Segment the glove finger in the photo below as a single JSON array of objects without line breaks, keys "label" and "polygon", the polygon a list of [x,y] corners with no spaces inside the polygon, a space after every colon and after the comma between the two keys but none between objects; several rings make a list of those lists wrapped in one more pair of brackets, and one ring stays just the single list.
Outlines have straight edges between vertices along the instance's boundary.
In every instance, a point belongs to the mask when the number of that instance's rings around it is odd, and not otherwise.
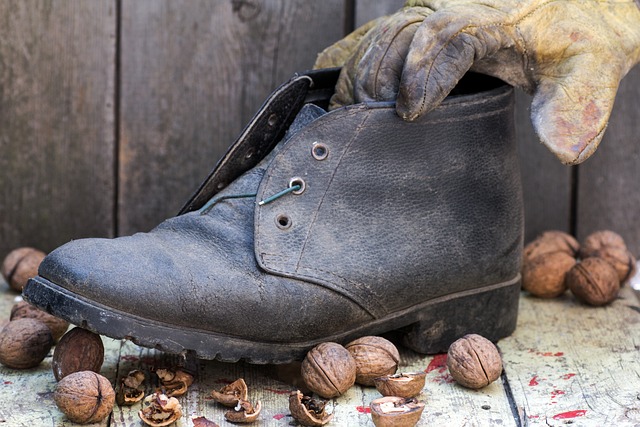
[{"label": "glove finger", "polygon": [[504,18],[500,15],[494,16],[486,11],[467,8],[463,14],[458,10],[436,12],[425,19],[416,32],[405,61],[398,95],[397,108],[398,114],[406,120],[413,120],[433,109],[444,99],[476,61],[496,53],[509,41],[502,26],[493,24]]},{"label": "glove finger", "polygon": [[330,110],[355,103],[354,94],[354,82],[358,66],[362,58],[373,41],[378,31],[378,27],[383,24],[384,17],[371,22],[369,30],[359,37],[357,45],[352,46],[349,57],[344,64],[335,87],[335,93],[331,98],[329,108]]},{"label": "glove finger", "polygon": [[415,33],[419,26],[432,11],[425,8],[406,8],[394,14],[377,27],[374,38],[368,46],[359,63],[354,83],[354,93],[356,102],[373,101],[391,101],[396,99],[405,58]]},{"label": "glove finger", "polygon": [[589,53],[572,59],[570,67],[559,65],[553,74],[546,72],[540,81],[534,94],[531,110],[532,124],[542,143],[565,164],[578,164],[589,158],[597,148],[607,126],[622,72],[612,64],[604,64]]}]

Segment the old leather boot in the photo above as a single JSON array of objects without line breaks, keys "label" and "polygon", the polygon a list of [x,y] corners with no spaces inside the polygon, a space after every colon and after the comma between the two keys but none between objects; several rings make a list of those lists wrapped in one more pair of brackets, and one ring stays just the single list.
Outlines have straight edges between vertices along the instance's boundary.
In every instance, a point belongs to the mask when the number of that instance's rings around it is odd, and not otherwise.
[{"label": "old leather boot", "polygon": [[495,341],[513,332],[518,304],[523,221],[521,194],[512,118],[513,89],[492,78],[469,74],[441,106],[416,122],[408,123],[397,117],[392,103],[359,104],[324,113],[338,70],[321,70],[293,77],[271,96],[179,215],[167,220],[151,231],[114,239],[81,239],[57,248],[42,262],[39,273],[23,290],[26,300],[75,324],[112,338],[127,338],[140,345],[174,353],[193,351],[200,357],[228,361],[243,359],[256,363],[282,363],[302,358],[307,350],[323,341],[345,342],[359,336],[399,330],[406,345],[420,352],[443,352],[452,341],[466,333],[479,333]]}]

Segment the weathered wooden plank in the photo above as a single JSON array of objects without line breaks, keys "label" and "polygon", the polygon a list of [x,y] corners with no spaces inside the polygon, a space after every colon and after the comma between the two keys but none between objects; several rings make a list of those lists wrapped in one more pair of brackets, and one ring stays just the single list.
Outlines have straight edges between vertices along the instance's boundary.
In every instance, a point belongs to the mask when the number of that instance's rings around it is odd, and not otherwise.
[{"label": "weathered wooden plank", "polygon": [[116,28],[115,0],[96,2],[77,0],[54,1],[46,0],[0,1],[0,151],[0,256],[19,246],[36,246],[48,251],[73,238],[88,236],[111,236],[114,228],[114,91]]},{"label": "weathered wooden plank", "polygon": [[561,426],[571,422],[581,426],[636,425],[640,420],[640,362],[637,345],[640,340],[640,310],[637,297],[628,285],[623,290],[621,297],[609,306],[600,308],[588,307],[577,302],[570,293],[558,299],[546,300],[525,296],[520,299],[520,315],[516,331],[512,336],[501,341],[499,346],[503,354],[506,374],[517,406],[528,425]]},{"label": "weathered wooden plank", "polygon": [[293,2],[281,0],[229,2],[194,1],[189,3],[151,0],[137,0],[122,2],[122,36],[119,198],[120,235],[148,229],[169,216],[173,216],[205,177],[269,93],[294,73],[312,67],[318,51],[342,37],[343,9],[341,0],[317,2]]},{"label": "weathered wooden plank", "polygon": [[563,165],[539,140],[533,129],[530,117],[530,107],[532,97],[518,90],[516,94],[516,135],[521,168],[525,214],[525,242],[529,242],[544,231],[551,230],[571,231],[571,222],[572,172],[571,167]]},{"label": "weathered wooden plank", "polygon": [[577,234],[581,238],[596,230],[603,229],[611,229],[621,234],[632,252],[638,255],[640,251],[640,194],[637,187],[640,180],[640,136],[640,67],[635,67],[622,81],[607,130],[598,151],[588,160],[580,165],[578,180],[577,221]]},{"label": "weathered wooden plank", "polygon": [[390,14],[400,9],[404,5],[405,1],[403,0],[355,0],[355,26],[358,27],[372,20],[384,15]]}]

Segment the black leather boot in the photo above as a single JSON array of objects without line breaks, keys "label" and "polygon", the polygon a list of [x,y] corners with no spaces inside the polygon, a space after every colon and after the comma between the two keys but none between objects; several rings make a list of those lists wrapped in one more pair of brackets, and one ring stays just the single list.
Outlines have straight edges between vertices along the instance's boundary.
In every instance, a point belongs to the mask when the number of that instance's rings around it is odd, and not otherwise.
[{"label": "black leather boot", "polygon": [[424,353],[445,351],[450,343],[465,333],[478,333],[493,340],[509,335],[515,327],[518,304],[523,223],[520,179],[514,138],[512,89],[491,77],[469,74],[439,108],[414,123],[401,120],[390,103],[358,104],[327,113],[323,112],[337,77],[337,70],[322,70],[296,76],[275,91],[179,215],[167,220],[151,231],[114,239],[81,239],[54,250],[41,264],[39,274],[23,289],[26,300],[75,324],[112,338],[127,338],[140,345],[174,353],[193,351],[201,358],[260,363],[282,363],[302,358],[308,349],[324,341],[346,342],[356,337],[399,330],[407,346]]}]

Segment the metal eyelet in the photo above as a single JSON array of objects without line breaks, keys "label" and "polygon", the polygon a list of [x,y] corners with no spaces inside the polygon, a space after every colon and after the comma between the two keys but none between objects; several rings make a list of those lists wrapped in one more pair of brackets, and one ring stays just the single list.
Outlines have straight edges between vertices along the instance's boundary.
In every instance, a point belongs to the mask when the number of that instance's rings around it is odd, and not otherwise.
[{"label": "metal eyelet", "polygon": [[298,177],[293,177],[289,182],[288,187],[290,188],[297,185],[300,186],[300,189],[292,191],[292,193],[297,195],[301,194],[305,191],[306,187],[305,181],[302,178]]},{"label": "metal eyelet", "polygon": [[313,143],[311,153],[312,151],[312,155],[315,159],[320,161],[326,159],[329,153],[329,151],[328,147],[324,144],[317,141]]},{"label": "metal eyelet", "polygon": [[275,221],[277,227],[282,230],[285,230],[290,228],[292,224],[291,218],[285,214],[280,214],[276,216]]},{"label": "metal eyelet", "polygon": [[277,123],[278,119],[278,117],[276,113],[271,113],[273,114],[270,114],[267,120],[268,125],[271,127],[272,127]]}]

